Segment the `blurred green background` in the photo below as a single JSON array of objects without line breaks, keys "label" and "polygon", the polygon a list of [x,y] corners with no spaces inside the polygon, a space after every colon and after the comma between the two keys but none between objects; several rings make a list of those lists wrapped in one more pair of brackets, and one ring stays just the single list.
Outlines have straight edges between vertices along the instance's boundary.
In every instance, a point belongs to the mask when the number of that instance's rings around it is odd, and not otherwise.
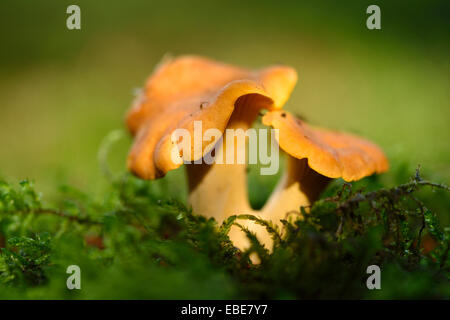
[{"label": "blurred green background", "polygon": [[[392,169],[384,178],[387,184],[394,183],[397,172],[411,172],[420,163],[427,178],[440,182],[450,183],[449,77],[450,73],[449,36],[450,26],[448,1],[306,1],[101,1],[55,1],[1,0],[0,8],[0,176],[12,181],[31,177],[50,200],[56,193],[55,185],[68,184],[94,194],[100,194],[106,182],[98,168],[97,153],[102,140],[111,130],[124,128],[124,115],[133,99],[134,90],[142,86],[146,78],[164,54],[197,54],[251,68],[257,68],[276,63],[291,65],[299,71],[299,82],[285,108],[303,116],[313,124],[348,131],[367,137],[382,146],[390,160]],[[116,171],[124,171],[126,155],[132,139],[126,138],[114,145],[109,159]],[[366,9],[371,3],[381,6],[382,30],[367,30],[366,25]],[[81,30],[67,30],[66,25],[66,7],[77,3],[81,8]],[[172,192],[183,194],[184,184],[171,184]],[[270,189],[273,181],[263,181],[262,185]],[[184,173],[180,171],[168,176],[177,178]]]}]

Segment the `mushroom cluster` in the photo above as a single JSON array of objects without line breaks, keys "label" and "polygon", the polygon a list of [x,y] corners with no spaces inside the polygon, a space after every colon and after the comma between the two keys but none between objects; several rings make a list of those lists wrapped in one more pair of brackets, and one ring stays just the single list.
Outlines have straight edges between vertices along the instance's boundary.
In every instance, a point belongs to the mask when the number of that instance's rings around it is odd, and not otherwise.
[{"label": "mushroom cluster", "polygon": [[[214,218],[219,222],[234,214],[253,214],[281,226],[280,219],[285,219],[288,212],[298,212],[300,207],[312,205],[332,178],[341,178],[347,181],[354,181],[373,174],[388,170],[388,161],[379,147],[364,139],[348,134],[313,127],[289,113],[281,110],[298,80],[295,69],[285,66],[274,66],[255,71],[243,69],[196,56],[182,56],[161,63],[149,78],[142,93],[135,101],[127,116],[127,125],[135,140],[128,157],[128,169],[142,179],[156,179],[181,166],[184,161],[174,161],[172,154],[174,146],[171,134],[177,129],[187,130],[194,137],[194,123],[200,120],[204,129],[217,129],[222,133],[227,129],[249,129],[262,110],[267,110],[262,119],[262,124],[279,130],[277,141],[279,146],[286,154],[286,169],[272,194],[262,209],[258,211],[252,209],[249,203],[246,176],[246,164],[195,163],[211,151],[207,146],[191,143],[192,151],[181,156],[186,163],[189,192],[189,202],[195,213]],[[271,239],[265,228],[245,219],[242,224],[255,233],[260,241],[270,249]],[[229,235],[235,246],[241,249],[248,247],[248,239],[239,227],[233,227]],[[227,153],[226,135],[212,137],[208,146],[215,145],[220,152]]]}]

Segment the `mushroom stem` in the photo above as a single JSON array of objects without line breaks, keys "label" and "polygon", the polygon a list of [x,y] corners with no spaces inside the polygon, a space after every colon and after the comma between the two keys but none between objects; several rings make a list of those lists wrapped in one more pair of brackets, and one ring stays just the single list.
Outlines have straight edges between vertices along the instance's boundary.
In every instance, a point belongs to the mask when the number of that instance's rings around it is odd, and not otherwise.
[{"label": "mushroom stem", "polygon": [[[297,159],[287,155],[287,162],[285,172],[262,210],[250,212],[264,219],[269,220],[278,225],[282,231],[281,219],[288,219],[289,213],[297,213],[297,218],[301,207],[308,206],[318,199],[320,194],[331,180],[331,179],[322,175],[311,169],[308,165],[307,159]],[[269,250],[272,251],[273,241],[271,235],[267,232],[266,228],[251,221],[245,220],[238,223],[247,228],[258,236],[258,240]],[[242,250],[249,246],[249,242],[245,234],[238,227],[233,226],[230,231],[229,236],[235,245]]]},{"label": "mushroom stem", "polygon": [[[253,213],[248,199],[246,166],[245,161],[241,164],[238,163],[237,158],[238,152],[245,152],[245,148],[248,139],[245,135],[245,131],[250,127],[256,117],[260,109],[259,105],[267,102],[265,97],[258,95],[251,94],[240,97],[235,104],[235,110],[228,123],[227,129],[234,129],[234,135],[229,137],[225,132],[215,151],[215,155],[218,159],[222,158],[222,163],[216,161],[210,165],[204,163],[200,164],[187,164],[187,172],[189,191],[189,201],[194,211],[208,217],[214,217],[219,223],[231,215],[246,214]],[[234,163],[227,163],[226,159],[229,159],[228,152],[234,155]],[[231,149],[227,142],[230,137],[235,140],[230,144],[235,149]],[[239,141],[244,142],[239,146]]]},{"label": "mushroom stem", "polygon": [[266,219],[271,220],[279,224],[280,219],[287,219],[287,214],[294,212],[299,212],[300,207],[310,206],[318,198],[320,194],[325,188],[331,179],[322,175],[311,169],[308,165],[307,159],[297,159],[287,155],[286,166],[286,170],[266,204],[262,210],[262,217]]},{"label": "mushroom stem", "polygon": [[[299,212],[299,207],[311,205],[318,197],[328,183],[330,179],[318,173],[310,168],[306,159],[298,159],[288,156],[286,169],[277,186],[262,210],[256,211],[251,208],[248,198],[246,164],[190,164],[186,166],[189,186],[189,201],[194,211],[208,217],[213,217],[220,223],[231,215],[250,214],[257,215],[264,219],[273,221],[281,227],[280,219],[286,219],[289,212]],[[242,220],[240,224],[258,235],[258,239],[270,250],[273,242],[265,227],[256,224],[252,221]],[[238,226],[233,226],[228,235],[237,248],[244,249],[248,247],[249,242],[245,234]],[[225,134],[215,154],[227,153],[227,137]],[[230,121],[229,128],[246,128],[246,123]]]},{"label": "mushroom stem", "polygon": [[[221,141],[217,143],[215,152],[216,160],[213,164],[190,164],[186,165],[189,189],[189,202],[195,212],[214,218],[220,223],[231,215],[250,214],[256,215],[276,223],[281,227],[280,219],[286,219],[289,212],[298,212],[301,206],[308,206],[317,199],[320,193],[327,185],[330,179],[309,168],[307,159],[297,159],[288,155],[286,170],[284,174],[270,198],[262,210],[256,211],[251,208],[248,198],[246,163],[239,164],[237,160],[237,153],[243,151],[240,147],[244,147],[244,152],[247,141],[245,130],[249,128],[256,117],[262,105],[267,104],[267,98],[256,94],[250,94],[240,97],[235,103],[235,110],[228,123],[227,129],[234,129],[234,135],[223,134]],[[244,227],[257,234],[261,243],[271,250],[273,242],[265,227],[248,220],[242,220],[238,222]],[[248,247],[249,243],[245,233],[241,231],[239,227],[233,226],[228,235],[237,248],[244,249]],[[234,163],[217,163],[217,159],[229,159],[227,153],[234,152]],[[243,145],[239,146],[238,140],[244,141]],[[229,146],[227,142],[234,142]],[[231,141],[227,139],[236,139]]]},{"label": "mushroom stem", "polygon": [[191,164],[186,166],[189,186],[189,201],[194,211],[208,217],[214,217],[219,223],[231,215],[240,214],[246,214],[252,212],[248,200],[246,174],[246,169],[245,165],[240,165],[214,164],[210,165],[206,164]]}]

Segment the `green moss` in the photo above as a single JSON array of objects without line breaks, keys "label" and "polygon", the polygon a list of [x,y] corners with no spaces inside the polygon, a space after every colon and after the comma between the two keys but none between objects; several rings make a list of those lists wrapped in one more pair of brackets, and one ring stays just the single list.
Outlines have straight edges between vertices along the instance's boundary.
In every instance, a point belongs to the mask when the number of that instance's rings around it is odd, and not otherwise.
[{"label": "green moss", "polygon": [[[53,206],[47,205],[35,191],[31,182],[24,181],[16,188],[5,182],[0,182],[0,298],[137,298],[202,298],[206,299],[237,298],[305,299],[348,298],[449,298],[449,229],[441,227],[436,216],[424,203],[438,200],[432,197],[438,193],[428,193],[424,200],[419,191],[425,188],[444,190],[447,197],[447,187],[422,180],[418,171],[410,182],[391,188],[381,188],[379,182],[372,178],[354,185],[338,181],[325,192],[324,197],[310,208],[304,219],[293,222],[283,221],[285,229],[282,233],[269,222],[247,215],[229,217],[220,227],[215,220],[196,215],[180,202],[155,196],[152,183],[139,180],[127,174],[112,180],[111,187],[102,201],[95,201],[80,191],[67,187],[61,188],[61,201]],[[233,247],[227,236],[230,227],[243,219],[251,219],[266,227],[276,244],[271,255],[258,241],[252,233],[244,230],[253,244],[247,251],[241,252]],[[365,287],[366,269],[369,264],[378,264],[382,270],[382,290],[369,290]],[[72,264],[80,265],[82,272],[82,290],[69,291],[66,287],[66,267]],[[248,257],[255,251],[261,259],[261,264],[253,265]],[[373,191],[362,191],[361,185],[368,189]]]}]

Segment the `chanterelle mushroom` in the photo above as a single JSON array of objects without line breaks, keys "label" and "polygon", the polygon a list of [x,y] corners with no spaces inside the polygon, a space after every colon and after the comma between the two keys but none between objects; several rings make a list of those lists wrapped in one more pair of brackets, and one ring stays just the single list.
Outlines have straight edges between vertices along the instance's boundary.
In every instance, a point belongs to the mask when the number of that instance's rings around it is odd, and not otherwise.
[{"label": "chanterelle mushroom", "polygon": [[264,124],[279,129],[279,146],[287,153],[287,168],[282,179],[263,210],[269,213],[272,219],[278,220],[283,218],[285,213],[301,206],[306,206],[314,202],[331,179],[341,177],[346,181],[354,181],[376,173],[382,173],[388,169],[388,162],[382,151],[374,144],[364,139],[349,134],[334,132],[319,128],[313,128],[286,112],[274,111],[265,114],[262,120]]},{"label": "chanterelle mushroom", "polygon": [[[234,214],[254,214],[277,223],[290,211],[298,211],[300,206],[306,206],[315,201],[330,179],[340,177],[347,181],[357,180],[369,175],[386,171],[388,167],[388,162],[380,149],[369,141],[346,134],[312,128],[285,112],[280,111],[290,94],[297,80],[296,71],[289,67],[276,66],[254,71],[247,70],[193,56],[184,56],[161,64],[149,79],[143,92],[127,115],[127,126],[136,139],[128,157],[128,167],[136,175],[144,179],[162,178],[168,171],[178,168],[182,163],[173,159],[173,142],[171,136],[175,129],[186,129],[192,139],[196,138],[194,122],[201,121],[203,130],[214,128],[222,133],[227,129],[245,129],[250,128],[262,108],[268,110],[263,119],[264,124],[279,130],[278,144],[287,154],[287,170],[262,211],[255,211],[249,206],[245,164],[200,164],[192,163],[186,165],[189,189],[189,202],[195,212],[221,221]],[[194,161],[202,158],[211,150],[211,146],[221,143],[216,151],[226,153],[226,135],[219,137],[212,137],[209,143],[199,145],[192,141],[190,153],[179,155],[185,161]],[[270,246],[270,239],[265,229],[249,221],[241,223],[253,231],[263,243]],[[237,228],[233,228],[230,233],[231,240],[241,249],[247,246],[246,235]]]}]

